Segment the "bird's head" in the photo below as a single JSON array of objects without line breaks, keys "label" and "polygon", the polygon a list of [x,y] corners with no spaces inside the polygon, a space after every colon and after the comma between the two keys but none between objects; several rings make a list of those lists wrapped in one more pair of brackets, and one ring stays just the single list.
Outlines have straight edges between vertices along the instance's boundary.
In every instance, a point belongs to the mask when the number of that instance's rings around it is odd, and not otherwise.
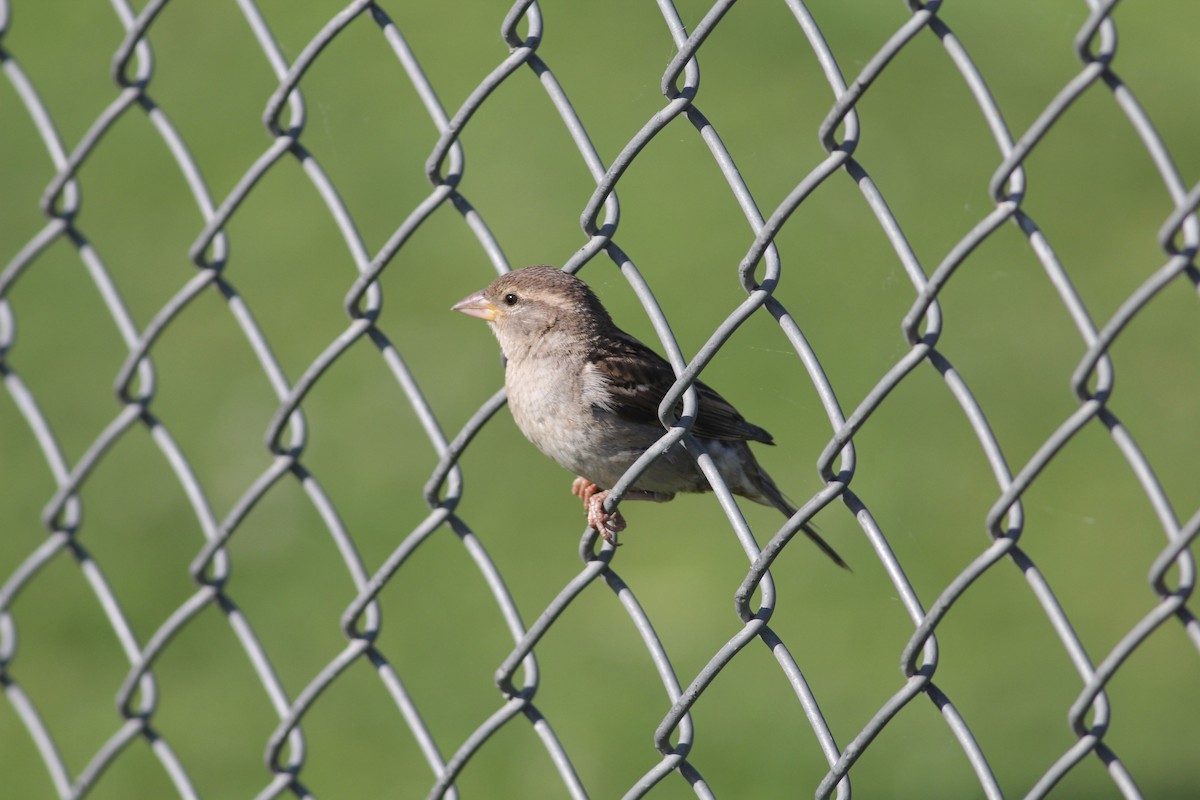
[{"label": "bird's head", "polygon": [[611,325],[611,320],[597,298],[583,282],[574,276],[549,266],[532,266],[505,274],[483,289],[456,303],[451,309],[488,321],[495,333],[506,356],[511,359],[537,346],[548,337],[586,334],[599,325]]}]

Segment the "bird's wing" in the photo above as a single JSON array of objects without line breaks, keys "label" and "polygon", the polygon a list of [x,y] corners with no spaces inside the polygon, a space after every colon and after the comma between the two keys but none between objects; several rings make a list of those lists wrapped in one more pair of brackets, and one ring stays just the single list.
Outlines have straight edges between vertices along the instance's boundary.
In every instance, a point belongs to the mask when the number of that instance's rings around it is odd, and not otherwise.
[{"label": "bird's wing", "polygon": [[[674,372],[667,361],[638,340],[622,332],[619,337],[611,337],[592,351],[591,362],[604,377],[612,397],[611,411],[628,420],[649,425],[660,425],[658,409],[668,389],[676,380]],[[773,444],[771,435],[760,427],[749,422],[719,394],[698,380],[694,385],[698,393],[699,407],[693,433],[706,439],[744,441],[749,440]],[[682,399],[676,406],[676,413],[682,414]]]}]

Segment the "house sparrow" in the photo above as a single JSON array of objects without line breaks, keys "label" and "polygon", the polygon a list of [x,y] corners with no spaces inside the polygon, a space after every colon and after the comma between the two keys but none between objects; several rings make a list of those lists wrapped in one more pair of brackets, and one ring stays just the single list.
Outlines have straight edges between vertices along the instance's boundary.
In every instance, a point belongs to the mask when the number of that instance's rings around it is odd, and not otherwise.
[{"label": "house sparrow", "polygon": [[[451,309],[488,321],[506,358],[506,382],[509,408],[521,432],[545,454],[578,476],[572,488],[586,506],[588,523],[612,544],[625,524],[619,512],[609,514],[602,509],[608,490],[645,451],[665,433],[657,409],[676,377],[668,361],[616,326],[594,293],[580,279],[550,266],[533,266],[502,275],[484,289],[461,300]],[[713,389],[696,380],[699,406],[691,433],[701,440],[733,493],[778,509],[789,518],[796,510],[753,456],[747,442],[773,443],[770,433],[748,421]],[[680,443],[655,460],[623,497],[666,502],[679,492],[706,492],[712,490],[696,462]],[[802,529],[826,555],[843,568],[848,565],[809,524]]]}]

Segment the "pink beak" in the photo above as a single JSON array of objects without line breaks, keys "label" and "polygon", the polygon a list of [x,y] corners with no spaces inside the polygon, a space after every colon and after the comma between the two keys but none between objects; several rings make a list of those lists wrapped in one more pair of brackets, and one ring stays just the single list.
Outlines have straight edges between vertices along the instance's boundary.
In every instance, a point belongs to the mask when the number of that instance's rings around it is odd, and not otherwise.
[{"label": "pink beak", "polygon": [[461,300],[450,308],[451,310],[458,311],[467,315],[489,321],[494,321],[499,313],[495,305],[486,299],[482,290]]}]

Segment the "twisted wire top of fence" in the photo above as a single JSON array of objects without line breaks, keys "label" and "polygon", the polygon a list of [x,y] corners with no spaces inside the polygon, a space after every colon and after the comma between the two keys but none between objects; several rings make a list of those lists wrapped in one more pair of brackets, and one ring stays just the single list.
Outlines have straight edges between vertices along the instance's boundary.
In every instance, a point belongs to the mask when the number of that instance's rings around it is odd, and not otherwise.
[{"label": "twisted wire top of fence", "polygon": [[[8,400],[0,409],[0,679],[7,701],[0,723],[5,778],[19,796],[90,795],[713,796],[929,794],[1165,796],[1200,788],[1191,750],[1199,626],[1191,610],[1200,499],[1195,483],[1199,167],[1191,6],[898,3],[575,5],[516,2],[502,17],[488,4],[278,3],[12,4],[0,0],[0,183],[0,372]],[[623,324],[665,353],[677,376],[657,453],[679,441],[692,447],[715,495],[632,509],[619,552],[586,529],[563,474],[519,438],[507,418],[493,343],[446,309],[499,272],[547,261],[588,279]],[[760,454],[801,509],[787,522],[740,507],[690,431],[694,381],[702,375],[775,434],[780,448]],[[793,536],[814,519],[856,568],[836,575]],[[611,488],[619,501],[644,462]]]}]

